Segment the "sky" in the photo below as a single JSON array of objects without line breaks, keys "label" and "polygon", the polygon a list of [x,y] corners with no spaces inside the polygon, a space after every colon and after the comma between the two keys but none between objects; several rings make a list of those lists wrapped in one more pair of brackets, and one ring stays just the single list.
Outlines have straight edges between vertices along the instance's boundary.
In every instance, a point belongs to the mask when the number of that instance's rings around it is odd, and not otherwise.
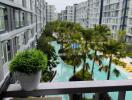
[{"label": "sky", "polygon": [[56,7],[56,11],[59,12],[62,10],[64,10],[67,5],[73,5],[73,4],[85,1],[87,0],[46,0],[46,3],[47,1],[49,5],[55,5]]}]

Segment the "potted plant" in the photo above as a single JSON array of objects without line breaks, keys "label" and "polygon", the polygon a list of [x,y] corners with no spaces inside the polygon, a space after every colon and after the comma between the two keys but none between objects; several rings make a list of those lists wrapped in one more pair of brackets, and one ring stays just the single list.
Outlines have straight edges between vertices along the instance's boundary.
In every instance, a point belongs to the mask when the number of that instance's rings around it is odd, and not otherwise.
[{"label": "potted plant", "polygon": [[28,49],[30,50],[26,50],[22,52],[18,52],[10,64],[10,68],[9,68],[12,74],[13,73],[16,77],[16,79],[20,82],[20,86],[21,85],[23,90],[30,91],[36,89],[40,81],[41,75],[41,71],[47,68],[47,56],[42,53],[41,51],[34,49]]}]

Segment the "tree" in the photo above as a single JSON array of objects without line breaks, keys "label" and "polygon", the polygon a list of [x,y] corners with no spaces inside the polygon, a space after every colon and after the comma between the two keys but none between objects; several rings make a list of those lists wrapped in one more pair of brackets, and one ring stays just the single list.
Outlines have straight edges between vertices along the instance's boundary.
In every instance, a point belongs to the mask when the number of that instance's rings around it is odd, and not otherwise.
[{"label": "tree", "polygon": [[125,36],[126,38],[126,31],[124,30],[120,30],[117,32],[118,38],[117,40],[124,43],[126,41]]},{"label": "tree", "polygon": [[55,30],[57,34],[58,38],[57,39],[61,45],[62,48],[61,48],[60,52],[64,52],[64,48],[65,50],[64,46],[65,47],[64,45],[68,42],[70,41],[70,36],[71,38],[72,34],[78,33],[81,28],[82,27],[78,24],[75,24],[71,22],[67,22],[63,21],[62,22],[61,21],[57,27],[56,28],[58,29]]},{"label": "tree", "polygon": [[48,41],[46,37],[42,35],[37,42],[37,49],[41,50],[43,53],[47,55],[48,61],[47,65],[48,67],[47,66],[48,69],[42,71],[42,80],[44,81],[48,81],[53,77],[50,77],[54,74],[53,73],[52,69],[55,68],[58,63],[57,60],[58,56],[56,54],[54,47],[52,47],[49,43],[48,45]]},{"label": "tree", "polygon": [[68,64],[73,66],[73,74],[77,73],[76,72],[76,67],[80,65],[81,64],[81,60],[80,55],[81,55],[80,52],[80,48],[81,48],[80,44],[81,38],[81,34],[77,33],[79,34],[75,33],[77,34],[71,34],[70,40],[69,44],[68,42],[67,45],[65,49],[65,51],[66,59],[64,61]]},{"label": "tree", "polygon": [[[125,53],[126,55],[125,50],[125,44],[123,43],[121,43],[115,40],[110,40],[106,43],[104,43],[103,48],[103,52],[105,55],[105,56],[109,58],[109,62],[108,66],[104,66],[100,67],[100,71],[102,71],[102,70],[106,72],[107,72],[107,80],[111,79],[110,78],[111,70],[112,61],[114,57],[118,58],[125,57]],[[113,69],[115,70],[113,71],[117,77],[118,75],[119,77],[119,71],[117,69]]]},{"label": "tree", "polygon": [[83,62],[82,67],[83,65],[82,72],[83,80],[85,77],[85,72],[88,72],[89,67],[90,69],[89,63],[86,62],[86,60],[88,56],[89,48],[86,43],[86,41],[84,41],[84,38],[81,38],[80,44],[81,46],[80,51],[79,55],[80,53],[80,57]]},{"label": "tree", "polygon": [[88,28],[88,29],[85,30],[85,29],[82,30],[82,34],[85,42],[85,48],[88,48],[88,43],[90,46],[91,41],[92,43],[92,38],[94,30],[92,28]]},{"label": "tree", "polygon": [[101,63],[101,59],[98,59],[103,57],[98,55],[97,54],[98,51],[102,52],[102,47],[104,43],[108,41],[108,39],[110,36],[110,29],[105,25],[95,25],[94,27],[94,31],[92,37],[92,42],[90,44],[91,49],[95,52],[91,55],[93,57],[93,61],[91,73],[93,76],[94,72],[94,69],[95,61],[99,61],[99,63]]}]

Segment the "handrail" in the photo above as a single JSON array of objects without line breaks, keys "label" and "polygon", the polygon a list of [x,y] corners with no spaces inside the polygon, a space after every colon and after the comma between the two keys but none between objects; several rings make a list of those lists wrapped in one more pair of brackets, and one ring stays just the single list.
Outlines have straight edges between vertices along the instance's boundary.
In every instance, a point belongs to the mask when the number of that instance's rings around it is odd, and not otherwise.
[{"label": "handrail", "polygon": [[12,77],[11,73],[9,73],[2,84],[0,88],[0,100],[2,99],[2,95],[3,91],[6,91],[7,90],[12,78]]},{"label": "handrail", "polygon": [[[62,94],[67,94],[84,93],[91,93],[108,92],[118,91],[120,92],[119,95],[119,99],[124,94],[126,93],[123,91],[131,91],[132,89],[132,80],[103,80],[104,81],[100,80],[102,81],[85,81],[69,82],[61,82],[45,83],[40,83],[37,90],[31,91],[23,91],[21,90],[21,86],[18,84],[11,84],[7,90],[7,91],[3,93],[3,96],[6,97],[19,97],[36,96],[53,95]],[[123,99],[123,96],[122,99],[119,100],[124,100],[126,99]]]}]

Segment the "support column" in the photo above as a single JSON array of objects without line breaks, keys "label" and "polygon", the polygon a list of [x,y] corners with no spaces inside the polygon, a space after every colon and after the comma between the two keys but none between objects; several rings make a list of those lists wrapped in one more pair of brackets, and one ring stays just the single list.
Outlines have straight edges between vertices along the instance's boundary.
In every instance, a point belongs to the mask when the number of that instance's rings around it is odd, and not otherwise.
[{"label": "support column", "polygon": [[118,95],[118,100],[125,100],[126,91],[120,91]]}]

